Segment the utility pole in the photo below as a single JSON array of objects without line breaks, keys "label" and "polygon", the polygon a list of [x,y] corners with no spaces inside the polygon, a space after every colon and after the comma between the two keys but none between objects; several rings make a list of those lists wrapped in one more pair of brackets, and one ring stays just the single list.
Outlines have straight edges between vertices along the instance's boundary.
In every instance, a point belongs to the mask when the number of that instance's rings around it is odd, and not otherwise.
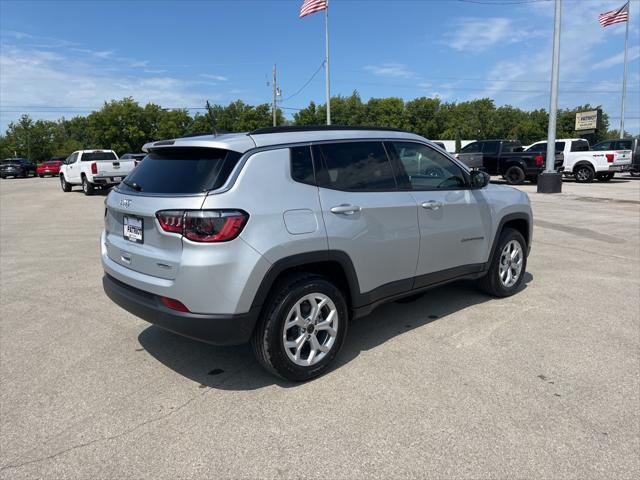
[{"label": "utility pole", "polygon": [[555,162],[556,148],[555,150],[556,137],[557,103],[559,76],[561,13],[561,0],[555,0],[554,30],[551,81],[548,133],[546,159],[546,167],[543,173],[539,175],[537,189],[537,193],[560,193],[562,188],[562,174],[555,171]]},{"label": "utility pole", "polygon": [[277,67],[275,63],[273,68],[272,91],[273,93],[272,104],[273,126],[276,127],[277,125],[277,106],[276,104],[278,91],[277,82]]}]

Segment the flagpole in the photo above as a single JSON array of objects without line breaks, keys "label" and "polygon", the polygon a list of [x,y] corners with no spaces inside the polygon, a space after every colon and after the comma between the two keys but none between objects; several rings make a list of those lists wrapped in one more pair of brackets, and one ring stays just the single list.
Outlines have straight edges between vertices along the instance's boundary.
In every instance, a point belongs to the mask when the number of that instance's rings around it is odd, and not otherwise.
[{"label": "flagpole", "polygon": [[[326,0],[325,17],[325,61],[326,83],[326,121],[327,125],[331,125],[330,95],[330,74],[329,51],[329,0]],[[626,69],[626,62],[625,67]]]},{"label": "flagpole", "polygon": [[624,61],[624,69],[623,78],[622,97],[621,112],[620,129],[619,138],[622,139],[624,138],[624,129],[625,107],[626,92],[627,74],[627,66],[628,38],[630,18],[630,0],[627,4],[627,14],[626,27],[625,38]]}]

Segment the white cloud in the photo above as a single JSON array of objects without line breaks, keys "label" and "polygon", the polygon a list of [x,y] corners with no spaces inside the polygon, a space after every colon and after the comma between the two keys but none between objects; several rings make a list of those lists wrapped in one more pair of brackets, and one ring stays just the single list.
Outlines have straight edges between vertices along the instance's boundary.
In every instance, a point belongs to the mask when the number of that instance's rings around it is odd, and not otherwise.
[{"label": "white cloud", "polygon": [[[605,69],[610,68],[614,66],[623,64],[624,60],[624,51],[609,58],[591,65],[593,69]],[[628,52],[628,63],[636,59],[640,58],[640,46],[636,46],[630,48]]]},{"label": "white cloud", "polygon": [[464,17],[453,21],[452,27],[449,35],[447,35],[447,42],[450,47],[456,50],[468,52],[479,52],[484,51],[497,44],[514,43],[539,35],[524,30],[520,22],[515,22],[508,18],[497,17],[493,18],[479,18]]},{"label": "white cloud", "polygon": [[370,72],[377,76],[399,78],[410,78],[415,77],[415,73],[409,69],[407,65],[396,63],[386,63],[379,65],[373,65],[365,66],[364,69]]},{"label": "white cloud", "polygon": [[40,111],[31,113],[33,118],[53,119],[89,113],[91,109],[99,109],[103,102],[130,96],[141,103],[153,102],[165,107],[201,107],[207,99],[211,101],[225,101],[228,94],[210,88],[211,82],[199,80],[187,80],[159,74],[143,77],[133,76],[130,71],[123,71],[121,62],[117,68],[102,67],[105,58],[88,55],[80,59],[60,53],[7,45],[3,44],[0,58],[0,130],[4,131],[9,122],[18,119],[22,112],[29,113],[24,106],[53,106],[78,107],[77,112],[61,109],[44,112]]},{"label": "white cloud", "polygon": [[199,76],[203,78],[219,81],[221,81],[223,82],[228,80],[228,78],[224,76],[219,75],[207,74],[200,74]]}]

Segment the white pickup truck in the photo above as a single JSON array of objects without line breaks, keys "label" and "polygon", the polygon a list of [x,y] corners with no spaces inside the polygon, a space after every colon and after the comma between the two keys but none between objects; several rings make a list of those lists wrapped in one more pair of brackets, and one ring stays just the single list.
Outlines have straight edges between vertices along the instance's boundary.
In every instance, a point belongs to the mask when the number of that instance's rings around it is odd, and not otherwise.
[{"label": "white pickup truck", "polygon": [[[630,150],[615,150],[595,151],[591,150],[587,139],[558,139],[555,146],[556,152],[563,152],[564,158],[563,169],[562,173],[566,176],[573,176],[578,183],[590,183],[595,179],[605,182],[611,180],[617,172],[621,172],[630,167],[632,158]],[[530,145],[526,151],[533,152],[547,151],[547,141],[541,141]]]},{"label": "white pickup truck", "polygon": [[134,169],[139,161],[133,160],[120,160],[113,150],[81,150],[72,153],[61,166],[59,174],[62,190],[69,193],[74,185],[81,185],[85,195],[92,195],[96,187],[107,187],[118,184]]}]

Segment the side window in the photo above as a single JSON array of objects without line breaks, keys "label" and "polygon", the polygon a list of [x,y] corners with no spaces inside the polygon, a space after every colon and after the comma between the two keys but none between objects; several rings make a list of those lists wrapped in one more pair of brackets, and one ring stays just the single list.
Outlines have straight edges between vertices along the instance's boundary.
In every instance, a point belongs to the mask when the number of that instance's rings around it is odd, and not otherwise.
[{"label": "side window", "polygon": [[593,150],[603,151],[601,150],[613,150],[614,146],[612,141],[605,141],[607,142],[602,142],[594,146]]},{"label": "side window", "polygon": [[588,151],[589,149],[589,144],[588,142],[583,140],[578,140],[580,141],[573,141],[571,147],[571,151],[574,152]]},{"label": "side window", "polygon": [[522,148],[520,144],[516,142],[504,142],[502,151],[505,153],[511,153],[515,152],[522,151]]},{"label": "side window", "polygon": [[442,153],[424,145],[410,142],[391,142],[393,147],[408,177],[412,190],[458,189],[466,187],[465,176],[462,169]]},{"label": "side window", "polygon": [[318,186],[339,190],[354,191],[388,191],[397,189],[392,167],[381,142],[344,142],[346,143],[324,144],[319,146],[317,150],[321,153],[323,164],[317,175]]},{"label": "side window", "polygon": [[632,140],[621,140],[617,142],[616,149],[621,150],[631,150],[632,148]]},{"label": "side window", "polygon": [[460,153],[480,153],[481,150],[480,145],[478,142],[474,142],[467,145],[463,148],[461,149]]},{"label": "side window", "polygon": [[290,149],[291,167],[291,175],[294,181],[306,184],[315,185],[316,183],[314,169],[311,154],[311,149],[308,145],[304,147],[294,147]]},{"label": "side window", "polygon": [[76,162],[78,155],[78,153],[74,153],[68,157],[66,161],[67,164],[72,164]]},{"label": "side window", "polygon": [[532,152],[541,152],[546,151],[547,147],[547,143],[545,142],[543,143],[539,143],[531,146],[527,151]]},{"label": "side window", "polygon": [[488,141],[483,143],[482,148],[482,153],[487,154],[497,154],[499,149],[499,146],[500,142],[496,141]]}]

